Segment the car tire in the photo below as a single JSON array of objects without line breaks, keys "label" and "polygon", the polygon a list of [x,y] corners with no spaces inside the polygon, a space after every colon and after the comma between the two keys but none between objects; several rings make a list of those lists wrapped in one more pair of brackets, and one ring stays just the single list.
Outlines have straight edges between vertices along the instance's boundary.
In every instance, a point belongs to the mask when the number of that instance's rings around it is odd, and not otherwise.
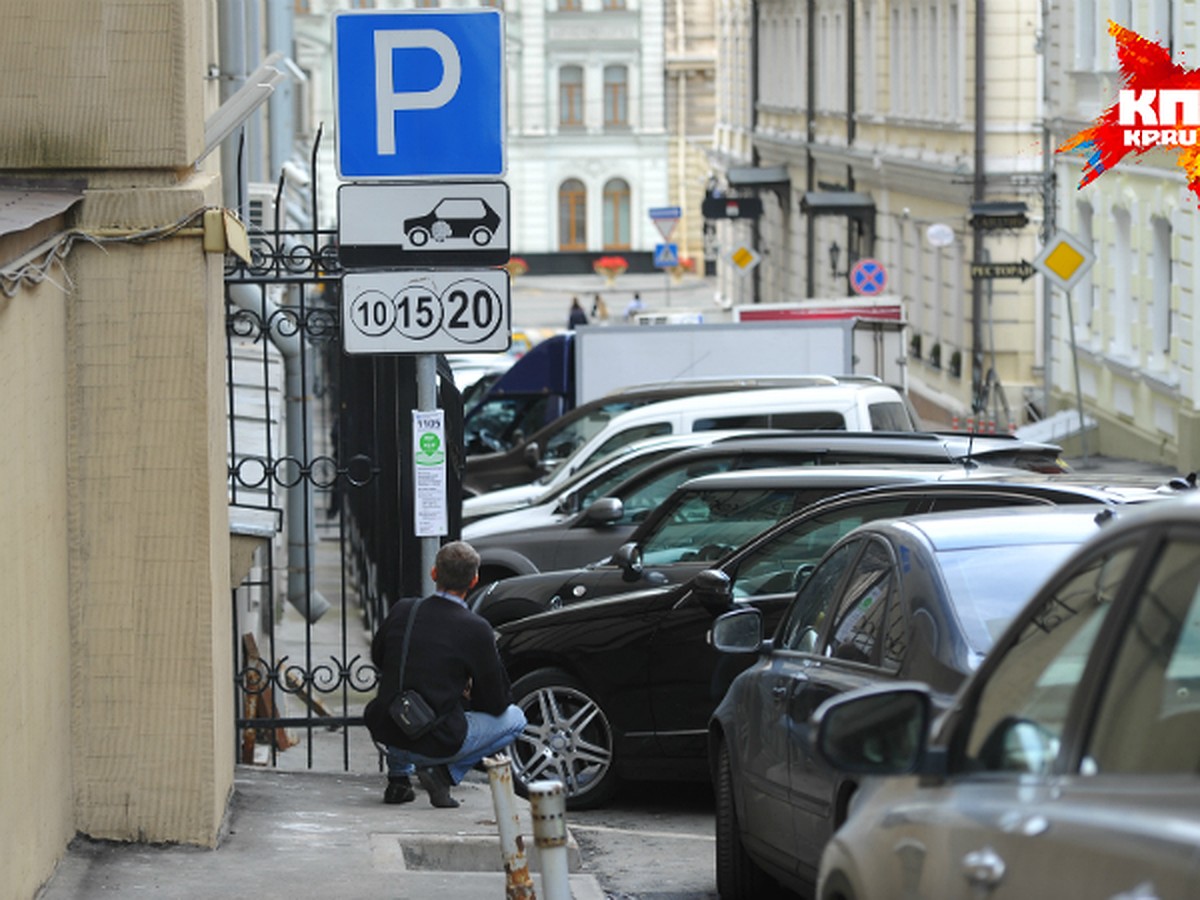
[{"label": "car tire", "polygon": [[409,243],[415,247],[423,247],[429,242],[430,234],[425,228],[416,228],[411,231],[407,235]]},{"label": "car tire", "polygon": [[715,791],[716,807],[716,872],[717,890],[721,900],[758,900],[775,892],[775,885],[748,855],[741,841],[733,789],[733,777],[728,745],[722,741],[718,751]]},{"label": "car tire", "polygon": [[567,809],[579,810],[597,807],[611,799],[617,787],[613,731],[604,710],[577,679],[560,669],[544,668],[532,672],[518,679],[513,686],[515,702],[525,714],[528,725],[512,746],[514,786],[520,795],[526,796],[529,783],[543,780],[559,780],[565,787]]},{"label": "car tire", "polygon": [[487,245],[491,241],[493,234],[486,228],[481,226],[475,228],[471,234],[471,240],[477,246],[482,247]]}]

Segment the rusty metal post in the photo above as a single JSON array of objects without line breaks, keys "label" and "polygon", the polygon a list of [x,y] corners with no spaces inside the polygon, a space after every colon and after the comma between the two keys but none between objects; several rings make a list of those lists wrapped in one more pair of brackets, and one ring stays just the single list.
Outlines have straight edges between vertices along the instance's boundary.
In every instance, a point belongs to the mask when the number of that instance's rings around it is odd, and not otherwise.
[{"label": "rusty metal post", "polygon": [[503,754],[483,759],[488,774],[499,833],[504,870],[506,874],[506,900],[537,900],[527,861],[513,786],[510,758]]},{"label": "rusty metal post", "polygon": [[535,844],[539,853],[544,900],[571,900],[569,881],[568,836],[565,815],[565,789],[560,781],[536,781],[528,785]]}]

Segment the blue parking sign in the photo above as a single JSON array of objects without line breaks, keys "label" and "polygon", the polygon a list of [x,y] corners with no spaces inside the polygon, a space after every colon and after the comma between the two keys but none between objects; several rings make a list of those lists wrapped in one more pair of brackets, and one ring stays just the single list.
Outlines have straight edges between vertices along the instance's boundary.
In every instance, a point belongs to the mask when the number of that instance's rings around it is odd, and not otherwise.
[{"label": "blue parking sign", "polygon": [[501,176],[504,172],[504,124],[503,101],[504,55],[502,16],[497,9],[459,10],[341,11],[334,16],[334,49],[337,170],[344,179]]}]

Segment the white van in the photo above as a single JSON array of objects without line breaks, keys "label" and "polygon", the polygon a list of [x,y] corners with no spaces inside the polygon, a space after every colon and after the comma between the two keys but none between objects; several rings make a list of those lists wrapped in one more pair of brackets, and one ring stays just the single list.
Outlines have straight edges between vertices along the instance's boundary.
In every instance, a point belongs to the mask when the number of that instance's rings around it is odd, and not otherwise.
[{"label": "white van", "polygon": [[758,390],[683,398],[651,404],[614,417],[608,424],[561,464],[570,473],[607,456],[630,442],[659,435],[723,429],[763,429],[913,432],[920,429],[902,395],[894,388],[879,382],[870,381]]},{"label": "white van", "polygon": [[697,431],[763,429],[912,432],[920,430],[903,396],[895,389],[871,378],[786,388],[774,388],[687,397],[647,404],[611,418],[605,425],[538,483],[510,487],[464,500],[464,514],[473,519],[529,505],[536,497],[566,481],[576,472],[637,441],[656,436],[688,433]]}]

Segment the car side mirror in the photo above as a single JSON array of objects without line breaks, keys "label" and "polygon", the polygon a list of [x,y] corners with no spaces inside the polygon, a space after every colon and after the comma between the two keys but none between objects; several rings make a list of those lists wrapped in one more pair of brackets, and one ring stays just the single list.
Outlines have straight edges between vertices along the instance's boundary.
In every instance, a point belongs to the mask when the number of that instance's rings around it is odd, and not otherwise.
[{"label": "car side mirror", "polygon": [[841,772],[866,775],[900,775],[915,772],[926,754],[932,704],[928,687],[916,682],[862,688],[827,700],[814,712],[811,723],[816,737],[816,752],[830,765]]},{"label": "car side mirror", "polygon": [[541,463],[541,451],[537,441],[531,441],[525,445],[523,453],[524,462],[533,470],[537,470]]},{"label": "car side mirror", "polygon": [[641,577],[643,570],[643,561],[641,549],[637,543],[629,542],[620,546],[613,555],[611,562],[622,570],[624,581],[636,581]]},{"label": "car side mirror", "polygon": [[606,526],[614,524],[622,518],[624,513],[623,504],[619,498],[603,497],[593,502],[585,511],[582,522],[590,526]]},{"label": "car side mirror", "polygon": [[714,569],[708,569],[700,572],[696,575],[691,584],[694,596],[701,605],[715,614],[722,613],[728,611],[732,605],[732,582],[728,575],[722,571]]},{"label": "car side mirror", "polygon": [[723,614],[714,621],[710,635],[710,641],[713,647],[722,653],[745,653],[758,652],[764,649],[762,616],[760,610],[754,607],[747,607]]}]

